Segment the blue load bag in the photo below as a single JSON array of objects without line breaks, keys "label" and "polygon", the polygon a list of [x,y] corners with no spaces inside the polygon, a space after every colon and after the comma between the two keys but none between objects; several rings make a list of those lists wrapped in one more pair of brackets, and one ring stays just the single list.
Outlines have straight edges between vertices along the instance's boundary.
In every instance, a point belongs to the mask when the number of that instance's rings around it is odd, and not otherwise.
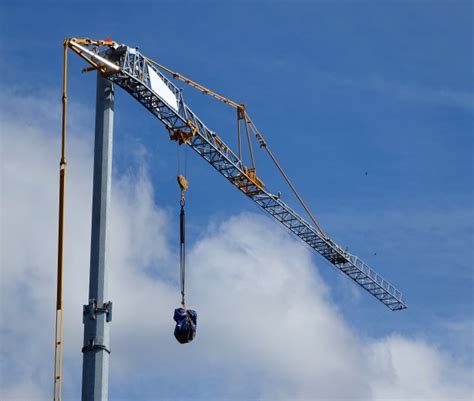
[{"label": "blue load bag", "polygon": [[174,319],[176,322],[176,326],[174,331],[174,335],[178,342],[182,344],[187,343],[193,340],[196,334],[197,318],[197,313],[193,310],[186,310],[183,308],[177,308],[174,312]]}]

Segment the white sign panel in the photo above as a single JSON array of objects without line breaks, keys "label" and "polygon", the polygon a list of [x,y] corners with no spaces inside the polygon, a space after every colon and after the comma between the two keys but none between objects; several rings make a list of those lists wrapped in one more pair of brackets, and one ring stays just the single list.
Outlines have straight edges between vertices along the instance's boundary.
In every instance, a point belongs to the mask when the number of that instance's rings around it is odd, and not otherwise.
[{"label": "white sign panel", "polygon": [[151,89],[155,92],[172,108],[176,111],[178,111],[178,104],[177,99],[175,95],[168,87],[155,71],[148,64],[148,70],[150,81]]}]

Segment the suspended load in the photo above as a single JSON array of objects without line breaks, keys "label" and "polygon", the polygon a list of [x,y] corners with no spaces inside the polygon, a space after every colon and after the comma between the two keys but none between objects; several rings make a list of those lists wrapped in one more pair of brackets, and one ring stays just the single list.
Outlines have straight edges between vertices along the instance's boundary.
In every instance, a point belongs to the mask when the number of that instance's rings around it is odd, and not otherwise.
[{"label": "suspended load", "polygon": [[185,212],[184,214],[185,198],[184,194],[188,186],[188,182],[183,175],[178,175],[177,179],[181,192],[180,204],[181,208],[180,215],[180,274],[181,300],[182,307],[175,309],[173,318],[176,324],[174,335],[178,342],[182,344],[190,342],[193,340],[196,334],[197,318],[197,313],[193,310],[187,309],[185,303]]},{"label": "suspended load", "polygon": [[187,310],[183,308],[177,308],[174,312],[174,319],[176,323],[176,326],[174,331],[174,335],[178,342],[182,344],[187,343],[193,340],[196,334],[197,318],[197,313],[193,310]]}]

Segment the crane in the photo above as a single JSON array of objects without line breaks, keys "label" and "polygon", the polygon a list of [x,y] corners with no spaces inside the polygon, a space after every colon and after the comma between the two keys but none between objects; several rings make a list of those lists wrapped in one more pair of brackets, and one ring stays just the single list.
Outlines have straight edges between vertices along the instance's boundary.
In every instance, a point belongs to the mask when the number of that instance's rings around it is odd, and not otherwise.
[{"label": "crane", "polygon": [[[263,136],[250,117],[244,104],[236,102],[145,56],[137,49],[108,39],[94,40],[87,38],[68,38],[64,42],[63,114],[60,171],[58,249],[58,281],[57,285],[54,396],[55,400],[61,400],[62,364],[62,320],[63,252],[64,199],[66,168],[65,148],[66,138],[67,79],[67,53],[70,49],[89,64],[83,71],[87,72],[97,70],[102,77],[126,91],[165,126],[171,140],[191,148],[235,187],[283,226],[299,238],[341,272],[391,310],[396,311],[406,309],[407,305],[401,292],[359,258],[336,243],[324,232],[284,171]],[[194,113],[184,99],[183,91],[172,82],[173,78],[181,81],[203,93],[235,109],[237,116],[237,149],[236,153]],[[309,222],[283,201],[279,193],[271,192],[257,174],[251,137],[255,137],[259,145],[269,156],[309,216]],[[107,322],[111,316],[111,302],[102,306],[92,305],[85,309],[85,313],[99,312],[107,314]],[[247,165],[243,162],[242,137],[247,143],[251,164]],[[109,351],[103,346],[93,344],[89,350]]]}]

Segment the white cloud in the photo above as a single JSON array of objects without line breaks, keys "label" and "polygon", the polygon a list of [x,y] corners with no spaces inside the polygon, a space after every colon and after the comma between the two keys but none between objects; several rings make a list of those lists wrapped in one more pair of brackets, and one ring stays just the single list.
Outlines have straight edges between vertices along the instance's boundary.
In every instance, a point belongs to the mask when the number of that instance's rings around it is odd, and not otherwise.
[{"label": "white cloud", "polygon": [[472,371],[464,370],[462,366],[445,353],[441,352],[433,346],[420,339],[409,339],[396,335],[370,343],[369,365],[372,370],[378,372],[372,386],[376,399],[387,399],[404,400],[408,399],[431,400],[465,400],[472,396],[472,386],[470,393],[468,387],[464,388],[459,383],[472,383]]},{"label": "white cloud", "polygon": [[[313,400],[317,399],[404,400],[467,400],[472,398],[472,369],[457,362],[447,353],[418,338],[411,339],[395,334],[385,338],[360,338],[339,312],[313,264],[310,253],[266,219],[252,214],[242,214],[232,217],[205,233],[188,252],[188,301],[198,312],[198,335],[192,344],[181,346],[174,340],[172,314],[180,299],[176,285],[177,264],[175,252],[167,237],[172,218],[155,205],[152,186],[144,167],[140,172],[114,178],[111,225],[110,298],[114,303],[114,319],[111,325],[111,400],[199,399],[204,400]],[[2,198],[1,355],[1,399],[51,399],[56,254],[58,138],[46,132],[58,132],[58,108],[38,99],[27,99],[12,94],[2,97]],[[64,400],[79,398],[82,337],[82,305],[87,300],[92,176],[92,132],[86,110],[75,122],[69,143],[65,301]],[[78,136],[77,132],[88,132],[88,137]],[[26,115],[20,120],[18,108]]]},{"label": "white cloud", "polygon": [[474,109],[474,97],[472,93],[468,92],[462,92],[444,88],[440,89],[424,88],[413,85],[383,79],[379,77],[374,77],[369,80],[369,87],[385,94],[390,94],[399,98],[418,102],[440,104],[469,109]]}]

